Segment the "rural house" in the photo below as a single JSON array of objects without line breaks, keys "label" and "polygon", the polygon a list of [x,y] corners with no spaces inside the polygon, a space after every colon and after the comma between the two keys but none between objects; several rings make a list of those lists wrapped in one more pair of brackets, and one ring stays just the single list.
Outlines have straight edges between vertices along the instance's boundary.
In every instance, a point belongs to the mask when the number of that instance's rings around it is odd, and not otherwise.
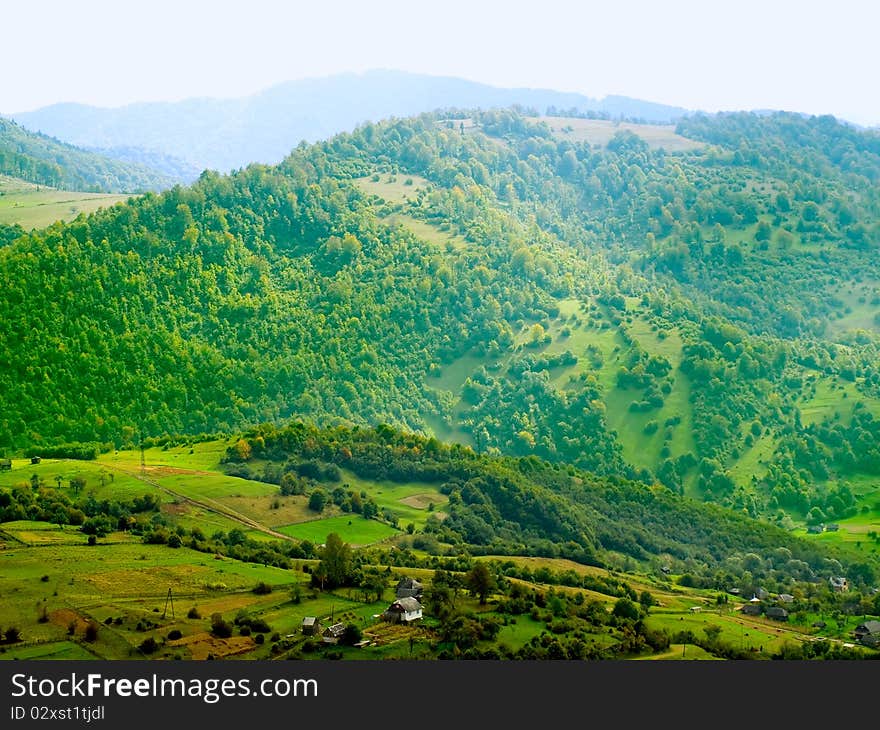
[{"label": "rural house", "polygon": [[385,620],[394,623],[409,623],[415,620],[422,618],[422,606],[416,598],[412,597],[406,597],[395,600],[381,616]]},{"label": "rural house", "polygon": [[400,580],[397,585],[396,590],[396,599],[412,597],[418,599],[421,597],[423,590],[422,584],[412,578],[407,577]]},{"label": "rural house", "polygon": [[759,603],[748,603],[743,605],[741,609],[741,613],[748,615],[759,616],[763,611],[763,606]]},{"label": "rural house", "polygon": [[770,607],[766,609],[766,616],[771,619],[779,621],[788,621],[788,611],[781,607]]},{"label": "rural house", "polygon": [[303,618],[301,626],[302,635],[318,635],[321,631],[321,625],[319,620],[315,617],[308,616]]},{"label": "rural house", "polygon": [[324,643],[337,644],[341,638],[345,630],[345,625],[340,622],[327,627],[323,632],[322,636],[322,640]]},{"label": "rural house", "polygon": [[779,601],[786,604],[794,602],[794,596],[786,593],[782,593],[777,596]]},{"label": "rural house", "polygon": [[880,645],[880,621],[873,620],[869,620],[857,626],[853,632],[854,637],[863,644],[874,647]]},{"label": "rural house", "polygon": [[832,591],[843,592],[848,590],[848,580],[844,577],[833,576],[829,578],[829,581]]},{"label": "rural house", "polygon": [[30,460],[31,464],[36,465],[36,464],[40,464],[42,460],[40,456],[32,456]]}]

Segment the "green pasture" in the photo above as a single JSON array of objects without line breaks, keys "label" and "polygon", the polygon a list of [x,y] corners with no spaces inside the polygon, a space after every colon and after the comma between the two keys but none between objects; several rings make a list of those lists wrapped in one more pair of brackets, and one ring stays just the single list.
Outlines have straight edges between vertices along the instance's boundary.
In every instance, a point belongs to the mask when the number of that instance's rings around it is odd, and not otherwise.
[{"label": "green pasture", "polygon": [[85,646],[72,641],[58,641],[33,644],[16,645],[0,647],[0,660],[92,660],[96,658],[94,654],[88,651]]},{"label": "green pasture", "polygon": [[535,122],[543,122],[549,126],[554,137],[575,142],[587,142],[591,145],[605,147],[617,132],[626,131],[634,133],[654,149],[664,149],[668,152],[681,152],[704,148],[704,143],[689,139],[675,133],[675,125],[640,124],[593,119],[585,119],[570,117],[536,117],[529,120]]},{"label": "green pasture", "polygon": [[[377,173],[377,174],[355,179],[353,182],[364,192],[370,195],[375,195],[390,203],[403,203],[410,199],[414,199],[419,190],[430,187],[431,183],[426,179],[417,175],[401,174]],[[411,184],[406,183],[411,180]]]},{"label": "green pasture", "polygon": [[323,544],[329,534],[336,533],[346,542],[354,546],[366,545],[375,543],[401,533],[392,527],[376,520],[368,520],[357,514],[353,514],[308,521],[279,527],[277,531],[300,540],[308,540],[316,544]]},{"label": "green pasture", "polygon": [[128,199],[133,196],[127,195],[60,191],[52,188],[32,184],[4,176],[0,176],[0,223],[20,225],[26,230],[45,227],[58,220],[70,221],[82,213],[86,214]]}]

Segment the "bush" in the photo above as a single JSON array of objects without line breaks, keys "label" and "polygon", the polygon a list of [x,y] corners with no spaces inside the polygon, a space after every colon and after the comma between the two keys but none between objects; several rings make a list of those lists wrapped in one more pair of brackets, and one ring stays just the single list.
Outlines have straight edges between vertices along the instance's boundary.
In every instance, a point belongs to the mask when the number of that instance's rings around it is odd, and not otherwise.
[{"label": "bush", "polygon": [[87,642],[95,642],[98,637],[98,625],[90,621],[86,627],[84,637]]},{"label": "bush", "polygon": [[252,590],[252,592],[258,595],[264,595],[272,593],[272,587],[267,583],[261,580]]},{"label": "bush", "polygon": [[182,632],[177,629],[173,629],[168,633],[167,638],[172,641],[182,638]]},{"label": "bush", "polygon": [[138,647],[141,652],[145,654],[153,654],[158,650],[159,646],[154,637],[148,637],[142,641]]},{"label": "bush", "polygon": [[221,613],[213,613],[211,619],[211,633],[218,638],[228,638],[232,636],[233,632],[233,625],[223,619]]},{"label": "bush", "polygon": [[14,626],[9,626],[4,632],[4,638],[7,643],[13,643],[17,642],[21,640],[21,634],[19,629]]},{"label": "bush", "polygon": [[189,610],[187,614],[187,618],[194,619],[200,619],[201,615],[197,607],[193,605]]}]

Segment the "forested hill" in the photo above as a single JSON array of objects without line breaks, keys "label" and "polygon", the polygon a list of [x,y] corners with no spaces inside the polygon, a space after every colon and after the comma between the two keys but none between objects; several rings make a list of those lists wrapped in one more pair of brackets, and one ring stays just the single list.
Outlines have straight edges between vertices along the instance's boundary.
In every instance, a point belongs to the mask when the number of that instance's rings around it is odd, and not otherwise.
[{"label": "forested hill", "polygon": [[448,498],[441,515],[428,516],[421,540],[436,555],[440,544],[475,554],[562,557],[583,563],[607,566],[633,560],[679,574],[688,572],[712,587],[726,590],[742,572],[741,557],[750,552],[757,560],[749,567],[752,579],[764,580],[774,569],[802,581],[843,573],[839,553],[830,546],[820,546],[735,512],[674,495],[666,490],[615,477],[604,479],[568,466],[552,465],[532,457],[495,457],[387,427],[318,429],[300,421],[278,428],[265,424],[250,430],[228,448],[228,471],[277,482],[280,474],[324,474],[322,487],[331,493],[340,488],[341,468],[363,479],[436,485]]},{"label": "forested hill", "polygon": [[144,165],[112,159],[97,153],[86,151],[41,134],[30,132],[10,120],[0,118],[0,173],[29,182],[61,189],[88,192],[139,192],[149,190],[157,191],[174,185],[175,179]]},{"label": "forested hill", "polygon": [[226,177],[206,171],[197,182],[21,237],[1,250],[0,445],[8,450],[59,441],[130,442],[135,434],[216,431],[301,415],[324,425],[383,422],[496,452],[570,463],[594,473],[638,478],[759,515],[842,518],[858,509],[862,494],[848,481],[880,471],[880,422],[878,220],[878,138],[823,117],[730,115],[689,118],[675,129],[576,119],[535,122],[504,110],[371,123],[323,143],[300,146],[278,167],[254,165]]}]

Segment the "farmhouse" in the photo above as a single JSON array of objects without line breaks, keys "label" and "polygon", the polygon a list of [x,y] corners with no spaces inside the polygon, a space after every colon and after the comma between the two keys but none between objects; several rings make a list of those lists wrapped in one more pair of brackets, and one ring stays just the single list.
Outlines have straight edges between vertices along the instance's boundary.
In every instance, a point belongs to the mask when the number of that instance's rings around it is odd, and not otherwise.
[{"label": "farmhouse", "polygon": [[396,599],[412,597],[417,599],[421,597],[423,590],[422,584],[413,578],[407,577],[399,581],[396,588]]},{"label": "farmhouse", "polygon": [[755,616],[759,615],[763,612],[763,608],[760,603],[748,603],[743,605],[740,612],[746,615],[751,615]]},{"label": "farmhouse", "polygon": [[321,625],[319,620],[315,617],[308,616],[303,618],[301,626],[302,635],[318,635],[321,631]]},{"label": "farmhouse", "polygon": [[786,593],[782,593],[777,596],[779,601],[786,604],[794,602],[794,596]]},{"label": "farmhouse", "polygon": [[786,609],[779,607],[769,607],[766,611],[766,616],[771,619],[779,621],[788,621],[788,612]]},{"label": "farmhouse", "polygon": [[807,530],[808,534],[821,534],[824,530],[824,525],[808,525]]},{"label": "farmhouse", "polygon": [[394,623],[408,623],[422,618],[422,606],[416,598],[412,597],[406,597],[395,600],[381,616],[385,620]]},{"label": "farmhouse", "polygon": [[840,528],[839,524],[833,523],[826,525],[826,530],[834,532],[834,531],[838,531]]},{"label": "farmhouse", "polygon": [[829,578],[829,581],[832,591],[843,592],[848,590],[848,580],[844,577],[833,576]]},{"label": "farmhouse", "polygon": [[345,625],[340,622],[327,627],[323,632],[322,636],[322,640],[324,643],[337,644],[341,638],[345,630]]},{"label": "farmhouse", "polygon": [[42,460],[40,456],[32,456],[30,460],[31,464],[36,465],[36,464],[40,464]]},{"label": "farmhouse", "polygon": [[697,613],[701,612],[701,606],[691,606],[688,610],[692,613]]},{"label": "farmhouse", "polygon": [[880,641],[880,621],[873,620],[869,620],[857,626],[853,632],[854,637],[862,643],[872,646],[876,646]]},{"label": "farmhouse", "polygon": [[5,459],[0,459],[0,471],[11,470],[12,466],[11,460],[7,458],[3,458]]}]

